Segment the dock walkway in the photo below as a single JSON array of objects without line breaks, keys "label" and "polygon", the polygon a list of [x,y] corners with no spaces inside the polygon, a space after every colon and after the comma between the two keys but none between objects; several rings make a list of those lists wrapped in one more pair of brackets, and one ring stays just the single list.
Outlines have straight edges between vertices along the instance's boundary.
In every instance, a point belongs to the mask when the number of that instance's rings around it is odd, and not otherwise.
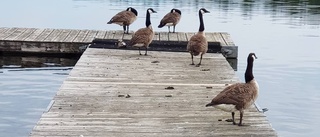
[{"label": "dock walkway", "polygon": [[[243,121],[246,126],[240,127],[224,120],[231,117],[231,114],[217,109],[205,107],[205,104],[211,101],[212,97],[217,94],[228,85],[239,81],[234,72],[222,54],[210,53],[205,54],[203,59],[202,66],[198,67],[188,65],[191,63],[190,54],[186,52],[172,52],[150,51],[147,57],[138,55],[138,51],[130,50],[87,48],[55,96],[47,112],[43,113],[39,121],[30,134],[31,137],[50,136],[65,136],[86,137],[91,136],[110,137],[147,136],[160,137],[173,136],[177,137],[196,136],[214,136],[237,137],[243,136],[248,137],[271,137],[277,135],[264,114],[258,111],[256,107],[252,106],[249,110],[245,111]],[[236,113],[236,120],[239,121],[239,113]],[[200,61],[196,57],[195,62]]]},{"label": "dock walkway", "polygon": [[[123,31],[90,30],[62,29],[56,29],[48,28],[44,29],[36,28],[6,28],[0,27],[0,52],[11,52],[34,53],[61,53],[65,54],[76,53],[82,53],[84,47],[91,43],[95,40],[99,42],[103,39],[103,43],[108,43],[107,48],[117,48],[113,45],[117,40],[122,39],[126,41],[131,39],[133,32],[132,30],[129,34],[123,34]],[[238,58],[238,48],[231,39],[229,34],[225,32],[206,32],[206,36],[209,44],[209,48],[208,52],[214,53],[219,52],[223,53],[226,58]],[[184,51],[185,51],[187,43],[191,36],[194,35],[194,32],[179,32],[175,33],[161,32],[155,32],[154,40],[150,45],[150,50],[153,50],[154,47],[163,47],[160,49],[165,49],[169,47],[183,47]]]}]

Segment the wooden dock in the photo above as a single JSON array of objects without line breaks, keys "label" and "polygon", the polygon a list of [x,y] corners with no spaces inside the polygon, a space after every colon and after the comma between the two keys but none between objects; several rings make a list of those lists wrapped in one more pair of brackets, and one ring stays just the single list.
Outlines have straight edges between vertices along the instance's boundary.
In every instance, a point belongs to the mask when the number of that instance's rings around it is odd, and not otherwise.
[{"label": "wooden dock", "polygon": [[[123,34],[123,31],[90,30],[55,29],[47,28],[46,29],[30,28],[0,28],[0,52],[11,52],[34,53],[60,53],[67,54],[82,53],[86,46],[94,41],[99,44],[104,43],[105,48],[116,48],[114,44],[118,39],[122,39],[125,41],[131,39],[133,31],[129,34]],[[206,32],[206,36],[209,44],[209,48],[208,52],[213,53],[222,53],[227,58],[238,58],[238,47],[234,43],[231,38],[229,34],[224,32],[213,32],[215,33]],[[185,51],[188,40],[195,32],[180,32],[174,33],[160,32],[156,32],[153,41],[150,46],[150,50],[163,50],[168,48],[177,47]],[[173,48],[174,51],[176,48]]]},{"label": "wooden dock", "polygon": [[[189,53],[185,52],[172,52],[152,51],[148,52],[148,56],[142,56],[138,55],[138,51],[130,50],[87,48],[53,99],[48,108],[48,112],[44,112],[37,124],[29,135],[33,137],[48,136],[65,136],[86,137],[90,136],[103,137],[151,136],[156,137],[177,136],[198,136],[251,137],[272,137],[277,135],[264,114],[259,112],[254,105],[244,113],[244,121],[245,126],[240,127],[224,120],[231,117],[231,114],[217,109],[205,107],[205,104],[211,101],[212,97],[217,94],[228,85],[239,81],[234,72],[222,54],[210,53],[205,54],[201,67],[190,66],[191,61]],[[239,121],[239,113],[236,113],[236,120]],[[199,58],[194,59],[198,62]]]}]

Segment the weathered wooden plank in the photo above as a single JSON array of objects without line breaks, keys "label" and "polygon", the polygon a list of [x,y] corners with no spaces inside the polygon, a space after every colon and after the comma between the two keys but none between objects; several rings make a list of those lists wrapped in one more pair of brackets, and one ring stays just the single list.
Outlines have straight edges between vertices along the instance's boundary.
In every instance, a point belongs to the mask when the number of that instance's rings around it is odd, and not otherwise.
[{"label": "weathered wooden plank", "polygon": [[154,41],[160,41],[160,36],[159,32],[154,32],[153,42]]},{"label": "weathered wooden plank", "polygon": [[115,31],[108,31],[105,37],[105,39],[113,39],[115,34]]},{"label": "weathered wooden plank", "polygon": [[176,33],[168,33],[168,40],[171,41],[175,41],[175,42],[179,41],[178,36],[178,34]]},{"label": "weathered wooden plank", "polygon": [[16,38],[20,35],[24,33],[25,30],[26,32],[27,28],[17,28],[16,30],[7,37],[6,36],[5,40],[12,40]]},{"label": "weathered wooden plank", "polygon": [[[136,51],[128,50],[102,49],[88,48],[83,54],[54,98],[55,102],[46,114],[45,112],[29,136],[147,136],[259,136],[277,136],[263,113],[258,112],[256,108],[252,105],[244,114],[244,124],[251,125],[240,128],[224,120],[231,117],[229,113],[216,109],[203,106],[210,101],[212,97],[220,92],[229,84],[240,81],[236,78],[233,70],[222,55],[209,53],[204,56],[202,67],[195,67],[189,65],[190,60],[189,53],[183,52],[151,52],[149,56],[143,56],[137,55]],[[236,120],[238,121],[239,115],[237,111]],[[168,86],[174,87],[169,91]]]},{"label": "weathered wooden plank", "polygon": [[220,45],[223,46],[227,46],[226,42],[225,42],[220,33],[213,33],[213,35],[214,39],[218,42],[220,42]]},{"label": "weathered wooden plank", "polygon": [[169,41],[169,39],[168,32],[159,32],[159,40],[162,41]]},{"label": "weathered wooden plank", "polygon": [[29,28],[25,31],[23,32],[25,33],[23,33],[14,39],[12,40],[17,41],[23,41],[33,33],[34,33],[34,31],[38,30],[35,28]]},{"label": "weathered wooden plank", "polygon": [[226,45],[231,46],[235,46],[235,45],[232,39],[231,38],[230,34],[229,34],[225,32],[222,32],[220,33],[226,44]]},{"label": "weathered wooden plank", "polygon": [[123,40],[131,40],[132,37],[134,33],[133,31],[129,31],[129,34],[123,34]]},{"label": "weathered wooden plank", "polygon": [[89,30],[80,30],[80,31],[76,37],[74,38],[72,42],[77,43],[83,42],[83,41],[89,32]]},{"label": "weathered wooden plank", "polygon": [[36,39],[45,29],[37,29],[24,40],[26,41],[35,41]]},{"label": "weathered wooden plank", "polygon": [[93,41],[93,40],[96,36],[98,32],[97,30],[90,30],[87,35],[83,41],[85,43],[89,43]]},{"label": "weathered wooden plank", "polygon": [[4,32],[6,33],[0,33],[0,40],[4,40],[5,39],[10,35],[15,32],[18,28],[11,28],[6,31]]},{"label": "weathered wooden plank", "polygon": [[6,31],[10,29],[11,28],[1,27],[0,28],[0,36],[1,34],[1,33],[5,33]]},{"label": "weathered wooden plank", "polygon": [[60,29],[54,29],[43,41],[47,42],[51,42],[59,36],[62,30]]},{"label": "weathered wooden plank", "polygon": [[79,35],[80,31],[81,30],[71,30],[71,32],[69,34],[62,42],[69,42],[69,43],[73,42],[75,38]]},{"label": "weathered wooden plank", "polygon": [[208,42],[216,42],[217,41],[213,35],[215,34],[211,33],[205,33],[206,38]]},{"label": "weathered wooden plank", "polygon": [[35,42],[36,41],[40,42],[45,40],[54,30],[55,29],[48,28],[44,30],[39,36],[35,38]]},{"label": "weathered wooden plank", "polygon": [[120,40],[118,39],[123,39],[123,35],[124,35],[123,31],[115,31],[115,33],[113,39]]},{"label": "weathered wooden plank", "polygon": [[56,42],[63,42],[68,36],[71,32],[71,30],[69,29],[62,29],[60,34],[51,41]]},{"label": "weathered wooden plank", "polygon": [[95,38],[100,39],[104,39],[105,36],[107,32],[106,30],[100,30],[99,32],[98,30],[97,36],[96,34]]},{"label": "weathered wooden plank", "polygon": [[189,41],[192,36],[196,34],[192,32],[187,32],[189,33],[186,33],[187,40]]},{"label": "weathered wooden plank", "polygon": [[188,40],[185,33],[183,32],[176,32],[178,36],[178,41],[183,42],[188,41]]}]

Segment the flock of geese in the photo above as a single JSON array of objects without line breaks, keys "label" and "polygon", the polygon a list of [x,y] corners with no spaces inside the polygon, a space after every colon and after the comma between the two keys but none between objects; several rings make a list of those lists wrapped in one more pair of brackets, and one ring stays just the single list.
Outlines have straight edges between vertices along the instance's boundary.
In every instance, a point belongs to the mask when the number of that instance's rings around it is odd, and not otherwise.
[{"label": "flock of geese", "polygon": [[[206,104],[206,107],[212,106],[227,112],[231,112],[233,125],[236,125],[234,116],[236,111],[240,111],[240,122],[237,124],[242,127],[242,122],[244,110],[250,107],[254,103],[258,96],[259,88],[258,84],[253,75],[253,65],[254,59],[257,59],[255,53],[250,53],[247,58],[247,67],[245,73],[245,83],[236,83],[231,85],[227,87],[212,99],[210,103]],[[192,62],[191,65],[195,65],[192,57],[200,55],[200,62],[196,66],[201,66],[202,56],[208,51],[208,43],[205,36],[204,31],[205,30],[203,18],[203,13],[209,13],[209,11],[202,7],[199,11],[199,18],[200,24],[199,29],[197,33],[191,37],[187,45],[187,49],[191,55]],[[148,7],[146,14],[146,21],[145,23],[146,27],[138,29],[133,35],[128,45],[139,48],[139,53],[141,56],[140,48],[145,47],[145,55],[147,55],[147,49],[152,41],[154,34],[151,24],[150,18],[150,14],[157,12],[153,9]],[[111,18],[108,24],[117,24],[123,27],[124,33],[129,34],[129,26],[137,19],[138,13],[136,9],[129,7],[125,11],[121,11]],[[170,12],[163,17],[158,26],[160,28],[167,26],[170,34],[170,26],[173,26],[173,33],[175,33],[175,26],[179,23],[181,16],[181,10],[173,8]]]}]

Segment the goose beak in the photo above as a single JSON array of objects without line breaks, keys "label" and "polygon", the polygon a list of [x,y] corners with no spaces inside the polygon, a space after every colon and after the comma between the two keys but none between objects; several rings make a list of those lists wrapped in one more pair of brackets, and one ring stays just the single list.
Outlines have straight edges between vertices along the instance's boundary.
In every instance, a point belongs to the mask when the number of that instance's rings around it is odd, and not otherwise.
[{"label": "goose beak", "polygon": [[209,103],[205,106],[208,107],[214,105],[211,103]]}]

